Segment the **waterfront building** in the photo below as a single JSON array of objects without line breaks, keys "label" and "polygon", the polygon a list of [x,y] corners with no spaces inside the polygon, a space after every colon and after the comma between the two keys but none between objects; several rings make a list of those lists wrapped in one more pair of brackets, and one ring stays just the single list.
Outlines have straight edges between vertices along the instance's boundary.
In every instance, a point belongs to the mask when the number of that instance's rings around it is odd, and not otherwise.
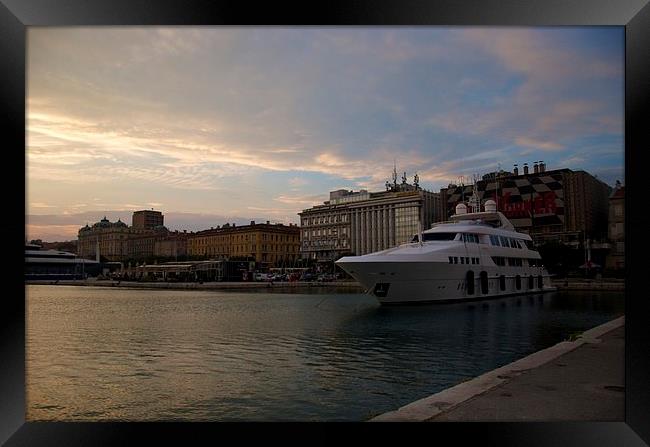
[{"label": "waterfront building", "polygon": [[253,277],[251,273],[253,269],[249,262],[243,261],[217,260],[201,260],[177,262],[169,262],[157,264],[148,264],[134,267],[127,272],[127,278],[142,281],[192,282],[231,281],[250,281]]},{"label": "waterfront building", "polygon": [[25,244],[25,280],[53,279],[82,279],[88,276],[94,276],[99,273],[100,263],[96,261],[83,259],[78,257],[73,253],[58,250],[46,249],[39,245],[33,244]]},{"label": "waterfront building", "polygon": [[617,181],[616,187],[609,198],[609,229],[610,251],[606,259],[606,266],[608,269],[621,270],[625,268],[625,224],[624,220],[625,212],[625,187]]},{"label": "waterfront building", "polygon": [[189,234],[187,238],[187,254],[191,257],[201,257],[213,259],[247,260],[276,267],[293,265],[299,258],[300,230],[297,225],[271,224],[268,220],[265,224],[251,221],[250,225],[238,226],[228,223],[218,227]]},{"label": "waterfront building", "polygon": [[170,232],[165,236],[154,241],[153,257],[172,258],[184,257],[187,256],[187,244],[188,234],[185,230],[184,232],[174,231],[175,232]]},{"label": "waterfront building", "polygon": [[392,183],[386,181],[386,191],[376,192],[339,190],[330,192],[330,200],[298,213],[301,221],[301,254],[303,258],[321,261],[333,261],[344,255],[361,255],[393,247],[408,241],[420,230],[428,229],[432,223],[438,220],[438,214],[440,195],[420,188],[417,173],[412,184],[408,184],[405,172],[401,183],[397,183],[397,175],[394,170]]},{"label": "waterfront building", "polygon": [[226,261],[220,260],[212,260],[208,261],[196,261],[174,262],[136,266],[133,270],[134,275],[133,278],[139,280],[155,280],[182,282],[193,281],[220,281],[224,280],[224,266]]},{"label": "waterfront building", "polygon": [[128,239],[132,232],[130,228],[123,222],[119,218],[117,222],[111,222],[106,217],[91,226],[87,224],[78,231],[78,255],[83,258],[98,258],[100,255],[111,261],[119,261],[126,258],[129,250],[128,243]]},{"label": "waterfront building", "polygon": [[[512,173],[502,171],[489,174],[476,182],[478,196],[482,204],[488,199],[494,200],[499,210],[512,222],[516,229],[530,234],[536,242],[556,240],[583,247],[587,240],[604,241],[607,237],[608,198],[611,188],[606,184],[585,171],[573,171],[569,169],[546,170],[546,165],[542,162],[535,162],[533,172],[529,170],[528,164],[524,163],[522,174],[516,164]],[[441,189],[441,196],[446,219],[450,216],[458,203],[465,201],[472,196],[474,185],[460,185],[450,184],[448,188]]]},{"label": "waterfront building", "polygon": [[[87,224],[78,231],[78,255],[83,258],[93,258],[99,261],[100,256],[109,261],[123,261],[129,259],[140,259],[153,256],[154,252],[155,241],[166,237],[169,232],[162,224],[162,213],[146,210],[144,215],[142,210],[134,212],[132,221],[138,225],[130,227],[119,219],[115,222],[110,222],[106,217],[91,226]],[[158,213],[160,217],[146,220],[143,216],[154,216],[150,213]],[[151,223],[155,221],[157,225],[152,228]]]},{"label": "waterfront building", "polygon": [[163,240],[168,236],[169,232],[167,228],[161,225],[145,230],[137,228],[132,228],[132,232],[127,240],[128,254],[127,258],[134,259],[143,259],[150,258],[155,256],[155,245],[158,240]]},{"label": "waterfront building", "polygon": [[132,221],[132,227],[135,229],[154,229],[160,227],[164,225],[164,217],[160,211],[148,210],[142,210],[133,212]]}]

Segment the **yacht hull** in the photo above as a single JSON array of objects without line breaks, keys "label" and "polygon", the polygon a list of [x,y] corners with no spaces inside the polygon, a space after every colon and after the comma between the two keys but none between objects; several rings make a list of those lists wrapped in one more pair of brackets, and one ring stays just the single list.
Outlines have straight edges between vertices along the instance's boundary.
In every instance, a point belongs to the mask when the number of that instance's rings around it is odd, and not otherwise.
[{"label": "yacht hull", "polygon": [[541,267],[516,268],[479,265],[452,265],[442,262],[421,261],[405,262],[389,262],[383,261],[371,262],[367,259],[356,262],[353,256],[336,261],[338,265],[366,288],[366,293],[374,296],[382,304],[433,303],[444,303],[465,300],[478,300],[525,294],[538,294],[557,290],[551,285],[550,275]]}]

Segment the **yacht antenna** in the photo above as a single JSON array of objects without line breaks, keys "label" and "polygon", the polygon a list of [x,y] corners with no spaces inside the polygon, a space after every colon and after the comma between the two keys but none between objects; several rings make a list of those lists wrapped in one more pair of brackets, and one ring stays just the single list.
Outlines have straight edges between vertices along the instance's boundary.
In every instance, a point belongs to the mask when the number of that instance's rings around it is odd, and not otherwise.
[{"label": "yacht antenna", "polygon": [[459,182],[461,187],[461,199],[464,204],[464,180],[462,176],[461,177]]},{"label": "yacht antenna", "polygon": [[501,167],[500,169],[500,163],[497,163],[496,185],[495,199],[496,207],[497,212],[498,210],[499,190],[499,179]]},{"label": "yacht antenna", "polygon": [[478,175],[474,173],[473,178],[473,191],[471,199],[470,197],[470,201],[472,204],[472,212],[480,212],[480,200],[479,198],[477,188],[478,190]]}]

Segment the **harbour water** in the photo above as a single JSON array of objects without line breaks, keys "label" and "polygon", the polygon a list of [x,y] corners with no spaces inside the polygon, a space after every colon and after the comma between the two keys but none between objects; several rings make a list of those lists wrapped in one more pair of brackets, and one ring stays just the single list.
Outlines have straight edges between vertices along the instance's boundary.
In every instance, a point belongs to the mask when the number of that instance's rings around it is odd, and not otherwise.
[{"label": "harbour water", "polygon": [[292,293],[149,290],[91,287],[26,285],[26,368],[27,420],[116,421],[177,420],[208,421],[362,421],[427,396],[538,351],[624,314],[624,292],[569,291],[454,304],[380,307],[373,297],[359,294],[333,294],[319,288],[310,293]]}]

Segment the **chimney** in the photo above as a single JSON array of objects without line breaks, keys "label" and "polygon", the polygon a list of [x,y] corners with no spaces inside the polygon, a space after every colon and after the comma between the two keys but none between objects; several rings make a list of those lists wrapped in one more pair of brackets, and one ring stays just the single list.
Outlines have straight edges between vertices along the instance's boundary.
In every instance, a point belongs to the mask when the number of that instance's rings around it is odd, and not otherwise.
[{"label": "chimney", "polygon": [[539,168],[537,160],[535,163],[534,161],[534,172],[535,174],[539,173]]},{"label": "chimney", "polygon": [[540,172],[545,172],[545,165],[543,161],[540,161],[539,164],[539,168]]},{"label": "chimney", "polygon": [[527,163],[524,163],[524,169],[523,167],[524,173],[524,175],[528,175],[529,173],[529,169]]},{"label": "chimney", "polygon": [[267,225],[270,224],[270,221],[267,220],[266,223]]},{"label": "chimney", "polygon": [[514,164],[514,176],[518,176],[519,175],[518,166],[517,164]]},{"label": "chimney", "polygon": [[250,223],[251,226],[254,226],[255,225],[255,221],[253,220],[251,220]]}]

